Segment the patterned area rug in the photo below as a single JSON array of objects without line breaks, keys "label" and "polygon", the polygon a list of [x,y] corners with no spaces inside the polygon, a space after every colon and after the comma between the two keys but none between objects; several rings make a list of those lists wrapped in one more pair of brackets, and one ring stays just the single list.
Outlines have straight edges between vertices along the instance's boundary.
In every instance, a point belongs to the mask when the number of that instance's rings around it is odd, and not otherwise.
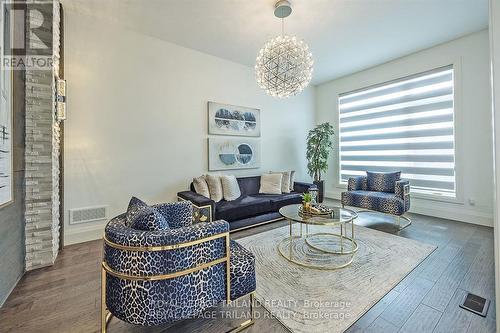
[{"label": "patterned area rug", "polygon": [[[359,247],[351,266],[339,270],[329,271],[301,267],[286,260],[278,253],[277,244],[290,233],[288,227],[283,227],[237,240],[254,253],[256,258],[257,286],[256,299],[293,332],[343,332],[348,328],[395,286],[437,247],[427,244],[359,226],[356,226],[355,235]],[[304,245],[300,244],[295,249],[298,253],[303,252]],[[309,233],[323,231],[325,227],[316,227],[318,230],[310,229]],[[294,224],[294,233],[299,228]]]}]

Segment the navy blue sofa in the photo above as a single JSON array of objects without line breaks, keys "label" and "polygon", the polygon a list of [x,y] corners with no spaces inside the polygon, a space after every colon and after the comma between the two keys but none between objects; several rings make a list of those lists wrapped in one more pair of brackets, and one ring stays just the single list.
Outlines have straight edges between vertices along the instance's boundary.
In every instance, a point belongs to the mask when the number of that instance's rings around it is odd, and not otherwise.
[{"label": "navy blue sofa", "polygon": [[286,193],[277,195],[265,194],[259,194],[260,184],[260,176],[237,178],[242,196],[234,201],[224,201],[216,202],[195,192],[192,182],[189,191],[183,191],[178,193],[179,200],[188,200],[193,204],[194,210],[194,219],[198,222],[208,222],[222,219],[229,222],[231,231],[242,229],[283,219],[278,211],[282,207],[287,205],[301,203],[301,194],[308,192],[310,188],[317,188],[313,183],[294,182],[294,190],[290,193]]}]

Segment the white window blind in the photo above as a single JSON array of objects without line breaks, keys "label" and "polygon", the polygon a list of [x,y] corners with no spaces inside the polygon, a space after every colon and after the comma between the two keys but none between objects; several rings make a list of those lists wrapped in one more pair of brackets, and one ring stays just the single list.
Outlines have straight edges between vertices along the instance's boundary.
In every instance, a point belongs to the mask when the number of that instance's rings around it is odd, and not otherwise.
[{"label": "white window blind", "polygon": [[345,184],[350,176],[365,175],[365,171],[387,172],[392,171],[402,171],[402,178],[409,180],[413,190],[428,193],[455,197],[456,186],[455,179],[454,133],[453,66],[448,66],[434,70],[374,86],[339,95],[340,159],[340,181]]}]

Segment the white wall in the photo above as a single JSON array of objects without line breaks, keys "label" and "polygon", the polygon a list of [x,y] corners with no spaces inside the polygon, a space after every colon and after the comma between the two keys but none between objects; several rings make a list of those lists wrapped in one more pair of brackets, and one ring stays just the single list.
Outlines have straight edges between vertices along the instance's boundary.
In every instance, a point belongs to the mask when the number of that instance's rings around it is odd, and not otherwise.
[{"label": "white wall", "polygon": [[[412,212],[486,225],[493,225],[493,193],[492,189],[493,173],[491,134],[491,112],[489,50],[488,30],[484,30],[461,38],[390,62],[376,67],[316,86],[316,122],[330,121],[336,125],[338,134],[338,95],[355,89],[379,83],[453,63],[455,67],[456,83],[455,89],[456,95],[455,103],[456,153],[457,182],[458,198],[457,202],[446,202],[416,198],[416,194],[412,196]],[[330,163],[331,167],[326,178],[326,186],[327,196],[339,198],[341,191],[345,188],[338,184],[338,162],[338,153]],[[469,199],[474,201],[475,205],[470,204]]]},{"label": "white wall", "polygon": [[262,169],[233,172],[237,175],[256,175],[269,170],[294,169],[298,171],[298,180],[307,180],[305,154],[305,140],[307,132],[314,123],[314,95],[312,90],[307,90],[295,98],[280,100],[266,96],[256,85],[253,68],[251,68],[127,30],[119,26],[66,10],[65,15],[65,75],[68,82],[68,118],[65,123],[65,236],[67,244],[101,237],[105,221],[81,225],[68,225],[68,209],[108,204],[110,217],[125,211],[130,197],[135,195],[149,203],[174,201],[178,191],[185,190],[193,177],[207,172],[207,100],[260,108],[262,121]]}]

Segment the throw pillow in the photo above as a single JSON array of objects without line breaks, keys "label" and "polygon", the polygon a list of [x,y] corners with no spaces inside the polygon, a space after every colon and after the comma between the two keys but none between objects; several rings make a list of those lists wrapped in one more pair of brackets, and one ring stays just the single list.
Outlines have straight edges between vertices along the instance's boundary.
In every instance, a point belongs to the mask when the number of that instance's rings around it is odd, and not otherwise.
[{"label": "throw pillow", "polygon": [[290,173],[290,191],[294,191],[295,175],[295,170],[291,170]]},{"label": "throw pillow", "polygon": [[134,216],[132,220],[131,228],[138,230],[149,231],[153,231],[166,230],[170,228],[167,222],[164,218],[157,210],[152,207],[148,206],[139,210]]},{"label": "throw pillow", "polygon": [[263,174],[261,177],[260,188],[259,193],[264,194],[281,194],[281,186],[283,175],[282,173],[273,173],[269,174]]},{"label": "throw pillow", "polygon": [[210,194],[207,182],[205,176],[201,176],[199,177],[193,178],[193,185],[196,193],[208,198],[210,198]]},{"label": "throw pillow", "polygon": [[386,192],[395,193],[395,182],[401,179],[401,171],[397,172],[391,172],[387,173],[377,172],[367,172],[367,183],[369,192],[370,191]]},{"label": "throw pillow", "polygon": [[146,203],[139,199],[135,197],[132,197],[129,202],[129,203],[126,214],[126,219],[128,226],[130,226],[135,215],[142,209],[149,206]]},{"label": "throw pillow", "polygon": [[218,175],[206,175],[205,177],[209,190],[210,197],[213,201],[218,202],[222,200],[223,198],[223,191],[220,176]]},{"label": "throw pillow", "polygon": [[283,175],[282,179],[281,188],[281,192],[284,193],[290,193],[290,171],[278,172],[273,172],[271,171],[272,174],[280,173]]},{"label": "throw pillow", "polygon": [[241,193],[238,182],[235,176],[233,175],[225,175],[220,177],[222,186],[223,194],[223,198],[227,201],[232,201],[240,197]]}]

